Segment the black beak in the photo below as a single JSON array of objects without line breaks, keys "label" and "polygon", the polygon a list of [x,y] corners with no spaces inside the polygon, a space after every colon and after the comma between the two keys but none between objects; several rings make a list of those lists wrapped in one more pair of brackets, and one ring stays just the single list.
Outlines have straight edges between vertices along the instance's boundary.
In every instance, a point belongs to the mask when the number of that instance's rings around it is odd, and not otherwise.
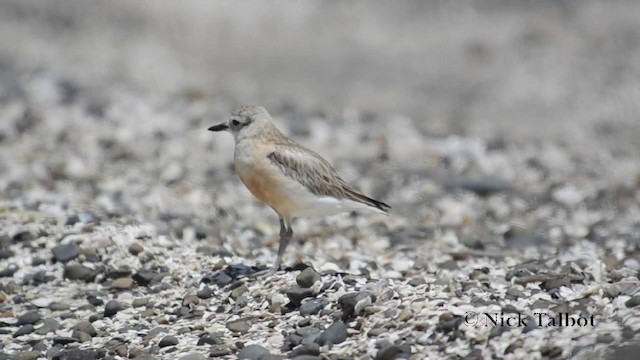
[{"label": "black beak", "polygon": [[229,127],[228,126],[226,123],[222,123],[214,126],[209,127],[208,130],[211,131],[217,132],[221,131],[228,130]]}]

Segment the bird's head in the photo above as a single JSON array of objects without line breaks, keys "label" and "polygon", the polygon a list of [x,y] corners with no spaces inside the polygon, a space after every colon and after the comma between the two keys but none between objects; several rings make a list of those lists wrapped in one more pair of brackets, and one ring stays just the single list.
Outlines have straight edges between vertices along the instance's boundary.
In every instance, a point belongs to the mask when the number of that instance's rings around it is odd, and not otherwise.
[{"label": "bird's head", "polygon": [[208,128],[209,131],[228,131],[232,133],[236,141],[244,138],[248,138],[256,136],[262,133],[264,130],[272,127],[271,117],[267,111],[262,106],[253,106],[241,105],[234,109],[229,120],[228,121]]}]

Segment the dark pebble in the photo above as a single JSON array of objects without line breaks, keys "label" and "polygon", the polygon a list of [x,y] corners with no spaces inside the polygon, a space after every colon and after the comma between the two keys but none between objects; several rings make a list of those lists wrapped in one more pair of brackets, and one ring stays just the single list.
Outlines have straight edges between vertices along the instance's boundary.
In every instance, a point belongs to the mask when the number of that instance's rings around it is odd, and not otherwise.
[{"label": "dark pebble", "polygon": [[33,325],[32,324],[28,324],[20,327],[13,335],[14,338],[17,337],[28,334],[32,333],[35,330]]},{"label": "dark pebble", "polygon": [[161,340],[158,345],[162,348],[165,347],[178,345],[179,343],[178,339],[174,336],[168,335],[161,339]]},{"label": "dark pebble", "polygon": [[139,285],[144,286],[148,286],[156,284],[160,282],[167,274],[167,273],[158,269],[156,271],[148,269],[141,269],[132,277]]},{"label": "dark pebble", "polygon": [[220,345],[224,344],[223,340],[217,336],[213,334],[208,333],[202,336],[201,336],[197,343],[198,346],[207,345]]},{"label": "dark pebble", "polygon": [[322,332],[318,338],[316,339],[316,343],[321,346],[328,345],[339,344],[345,341],[348,337],[347,328],[343,321],[336,321],[330,326]]},{"label": "dark pebble", "polygon": [[143,252],[144,250],[144,248],[139,244],[135,243],[135,244],[130,245],[128,250],[130,254],[136,256]]},{"label": "dark pebble", "polygon": [[269,354],[269,351],[263,347],[259,345],[250,345],[246,346],[239,351],[237,355],[239,359],[259,360],[263,356]]},{"label": "dark pebble", "polygon": [[201,280],[201,282],[205,284],[214,284],[220,287],[223,287],[231,283],[234,280],[229,275],[221,271],[216,273],[205,275]]},{"label": "dark pebble", "polygon": [[630,308],[631,307],[635,307],[639,305],[640,305],[640,295],[635,295],[625,302],[625,305]]},{"label": "dark pebble", "polygon": [[18,267],[14,265],[9,265],[8,267],[2,270],[0,270],[0,278],[3,277],[10,277],[14,275],[18,270]]},{"label": "dark pebble", "polygon": [[45,335],[49,333],[54,333],[60,328],[60,324],[54,319],[46,319],[43,321],[43,325],[36,330],[36,333],[40,335]]},{"label": "dark pebble", "polygon": [[41,317],[39,313],[35,311],[31,311],[24,314],[18,317],[17,321],[17,325],[34,324],[41,320]]},{"label": "dark pebble", "polygon": [[410,358],[411,352],[410,346],[407,344],[401,346],[395,345],[388,346],[380,350],[376,355],[375,360],[394,360],[400,358]]},{"label": "dark pebble", "polygon": [[296,277],[296,281],[299,286],[304,288],[308,288],[312,286],[316,281],[321,281],[321,277],[312,267],[307,267]]},{"label": "dark pebble", "polygon": [[36,239],[35,235],[28,231],[22,231],[13,235],[12,240],[15,242],[26,242],[31,241]]},{"label": "dark pebble", "polygon": [[297,309],[301,305],[301,301],[306,298],[313,297],[314,295],[311,289],[301,287],[296,285],[285,290],[285,294],[286,294],[290,301],[289,306]]},{"label": "dark pebble", "polygon": [[61,353],[56,359],[63,360],[91,360],[98,359],[99,355],[97,351],[93,350],[84,350],[74,349],[72,350],[68,350]]},{"label": "dark pebble", "polygon": [[231,355],[231,351],[228,347],[224,346],[220,345],[222,346],[212,346],[210,350],[209,355],[211,357],[219,357]]},{"label": "dark pebble", "polygon": [[314,343],[309,343],[311,344],[303,344],[299,346],[294,349],[288,354],[290,358],[293,358],[297,356],[308,355],[316,356],[320,354],[320,349],[319,345]]},{"label": "dark pebble", "polygon": [[110,300],[105,306],[104,311],[104,316],[106,317],[110,317],[116,314],[122,309],[121,305],[118,301],[114,300]]},{"label": "dark pebble", "polygon": [[201,299],[208,299],[212,297],[213,297],[214,293],[212,289],[210,287],[206,286],[205,286],[196,293],[196,296]]},{"label": "dark pebble", "polygon": [[80,342],[79,341],[77,338],[71,337],[65,337],[61,336],[59,337],[54,337],[52,341],[53,341],[53,344],[67,345],[68,344],[76,342]]},{"label": "dark pebble", "polygon": [[318,299],[312,299],[301,304],[299,310],[301,315],[305,316],[314,315],[320,312],[324,307],[328,305],[328,301],[322,297]]},{"label": "dark pebble", "polygon": [[15,255],[15,253],[11,250],[9,248],[3,247],[1,248],[0,249],[0,260],[5,259],[7,259]]},{"label": "dark pebble", "polygon": [[80,247],[74,243],[70,243],[68,244],[64,244],[56,246],[52,250],[54,258],[57,262],[65,263],[76,258],[80,255]]},{"label": "dark pebble", "polygon": [[81,321],[72,327],[72,331],[73,330],[81,331],[93,337],[97,335],[97,332],[95,328],[90,322],[86,321]]},{"label": "dark pebble", "polygon": [[372,303],[376,301],[376,296],[370,292],[364,291],[356,293],[349,293],[341,296],[338,300],[338,305],[342,311],[342,315],[343,321],[359,315],[355,313],[355,308],[356,304],[367,297],[369,297]]},{"label": "dark pebble", "polygon": [[86,282],[93,282],[98,273],[98,271],[93,270],[79,264],[70,264],[65,266],[64,270],[63,277],[70,280],[82,280]]}]

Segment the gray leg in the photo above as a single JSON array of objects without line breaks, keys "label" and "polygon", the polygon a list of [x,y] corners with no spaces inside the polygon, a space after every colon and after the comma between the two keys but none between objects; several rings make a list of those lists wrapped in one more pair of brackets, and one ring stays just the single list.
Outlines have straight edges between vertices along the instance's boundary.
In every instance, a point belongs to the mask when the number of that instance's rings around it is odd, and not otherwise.
[{"label": "gray leg", "polygon": [[280,237],[278,253],[276,261],[272,270],[274,272],[279,270],[284,253],[292,237],[293,233],[292,227],[290,221],[286,221],[280,216]]}]

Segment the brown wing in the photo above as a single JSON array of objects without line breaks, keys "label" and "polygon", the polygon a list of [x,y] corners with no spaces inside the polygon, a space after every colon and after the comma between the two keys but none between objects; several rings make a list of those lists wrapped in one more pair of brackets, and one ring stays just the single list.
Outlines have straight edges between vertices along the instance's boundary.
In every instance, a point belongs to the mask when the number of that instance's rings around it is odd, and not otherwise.
[{"label": "brown wing", "polygon": [[299,182],[315,195],[322,196],[329,196],[341,199],[348,199],[362,203],[379,209],[386,213],[391,209],[389,205],[370,198],[359,192],[344,181],[327,161],[314,152],[294,144],[278,144],[274,150],[267,157],[287,176]]}]

